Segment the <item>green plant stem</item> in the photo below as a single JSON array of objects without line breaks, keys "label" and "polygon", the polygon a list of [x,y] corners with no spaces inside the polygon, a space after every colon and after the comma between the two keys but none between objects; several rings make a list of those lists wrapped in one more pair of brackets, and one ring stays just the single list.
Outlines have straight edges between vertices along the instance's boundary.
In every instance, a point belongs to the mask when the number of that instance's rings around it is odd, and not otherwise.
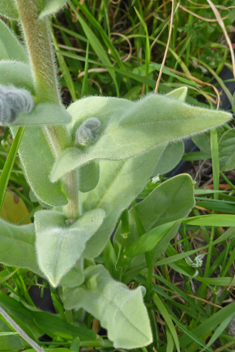
[{"label": "green plant stem", "polygon": [[48,23],[46,19],[38,20],[39,10],[38,0],[17,0],[17,3],[20,15],[24,35],[29,54],[32,72],[35,84],[36,94],[39,101],[49,101],[58,104],[60,101],[60,97],[56,77],[56,72],[54,62],[54,60],[49,33]]},{"label": "green plant stem", "polygon": [[[56,68],[54,62],[54,58],[49,30],[49,25],[47,19],[39,19],[39,5],[37,0],[16,0],[21,20],[22,28],[30,59],[31,68],[35,86],[36,95],[36,99],[38,102],[47,101],[61,106],[61,100],[58,88],[58,84],[56,76]],[[61,125],[59,126],[43,126],[42,129],[54,155],[56,158],[65,149],[71,145],[70,137],[66,127]],[[75,218],[79,215],[78,192],[77,172],[73,171],[67,175],[62,179],[63,187],[69,201],[64,210],[68,218]]]}]

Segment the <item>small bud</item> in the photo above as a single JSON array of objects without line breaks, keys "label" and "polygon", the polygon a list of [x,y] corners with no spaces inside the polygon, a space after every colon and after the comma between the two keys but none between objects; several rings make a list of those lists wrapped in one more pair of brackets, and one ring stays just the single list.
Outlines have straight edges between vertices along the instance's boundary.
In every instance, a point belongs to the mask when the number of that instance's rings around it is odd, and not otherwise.
[{"label": "small bud", "polygon": [[84,121],[84,122],[78,129],[76,133],[76,139],[75,143],[76,145],[87,146],[94,143],[98,138],[101,125],[101,123],[97,118],[93,117],[92,117]]},{"label": "small bud", "polygon": [[31,111],[33,107],[34,103],[33,98],[29,92],[25,89],[17,88],[13,86],[6,86],[0,85],[0,123],[2,124],[11,123],[15,121],[20,113],[26,113]]},{"label": "small bud", "polygon": [[87,128],[89,129],[93,132],[97,132],[95,133],[99,132],[101,125],[101,123],[99,119],[94,117],[92,117],[88,119],[82,124]]}]

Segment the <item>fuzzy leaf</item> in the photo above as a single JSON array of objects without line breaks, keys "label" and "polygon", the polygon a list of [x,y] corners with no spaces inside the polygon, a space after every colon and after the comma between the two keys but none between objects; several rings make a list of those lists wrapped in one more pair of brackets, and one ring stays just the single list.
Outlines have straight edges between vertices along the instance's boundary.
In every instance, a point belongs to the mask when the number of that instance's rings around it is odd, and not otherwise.
[{"label": "fuzzy leaf", "polygon": [[108,161],[104,160],[100,161],[100,180],[96,187],[91,191],[80,195],[84,212],[89,211],[93,209],[100,208],[104,209],[106,214],[105,218],[101,226],[96,233],[87,243],[84,255],[89,258],[96,257],[103,250],[109,239],[121,214],[137,196],[140,193],[151,176],[157,159],[162,153],[163,148],[159,146],[146,154],[123,161]]},{"label": "fuzzy leaf", "polygon": [[13,123],[14,126],[31,125],[47,125],[66,124],[70,122],[71,121],[71,117],[69,113],[61,106],[56,105],[56,104],[46,102],[42,102],[35,106],[35,107],[31,112],[27,113],[20,113],[18,117]]},{"label": "fuzzy leaf", "polygon": [[153,173],[153,176],[160,175],[167,173],[173,169],[180,161],[183,155],[184,151],[184,143],[181,141],[174,143],[168,143],[162,153],[159,159],[158,160]]},{"label": "fuzzy leaf", "polygon": [[70,225],[66,225],[66,216],[63,214],[55,211],[47,210],[38,211],[35,215],[36,247],[38,262],[39,266],[53,286],[56,288],[64,275],[71,269],[80,258],[85,248],[86,243],[91,236],[95,233],[102,223],[105,215],[105,212],[101,209],[96,209],[83,215],[82,217],[75,221]]},{"label": "fuzzy leaf", "polygon": [[235,168],[235,129],[231,129],[224,133],[222,137],[219,142],[219,154],[220,158],[219,161],[220,165],[220,169],[223,171],[227,171],[231,170]]},{"label": "fuzzy leaf", "polygon": [[24,88],[31,92],[34,96],[35,92],[34,85],[31,73],[30,67],[29,65],[19,61],[7,60],[4,60],[0,61],[0,84],[7,85],[12,85],[19,88]]},{"label": "fuzzy leaf", "polygon": [[36,260],[36,254],[34,246],[35,237],[34,226],[33,224],[18,226],[9,223],[1,219],[0,220],[0,239],[1,243],[0,250],[0,263],[10,266],[14,266],[23,268],[27,268],[40,275],[41,272],[38,267]]},{"label": "fuzzy leaf", "polygon": [[[0,250],[0,263],[5,264],[3,265],[18,267],[22,268],[26,268],[32,271],[42,277],[46,277],[39,268],[36,257],[35,242],[35,233],[34,224],[25,225],[19,226],[11,224],[1,219],[0,220],[0,239],[1,243]],[[62,286],[72,287],[76,286],[82,283],[84,279],[83,272],[83,261],[79,260],[76,264],[63,278],[61,282]]]},{"label": "fuzzy leaf", "polygon": [[97,184],[99,181],[99,166],[98,162],[94,161],[93,162],[86,164],[79,169],[79,190],[82,192],[86,192],[90,191],[95,188]]},{"label": "fuzzy leaf", "polygon": [[174,90],[167,94],[165,95],[167,96],[174,99],[184,102],[186,99],[188,90],[187,87],[181,87],[179,88],[178,88]]},{"label": "fuzzy leaf", "polygon": [[52,15],[59,11],[62,7],[66,4],[67,0],[44,0],[45,5],[41,12],[40,11],[39,19],[43,19],[44,17]]},{"label": "fuzzy leaf", "polygon": [[[19,149],[20,158],[28,181],[33,191],[40,201],[52,206],[61,206],[66,205],[68,201],[63,192],[61,182],[51,183],[49,180],[49,174],[51,170],[51,165],[53,165],[55,159],[47,140],[43,132],[42,128],[35,126],[29,126],[31,127],[26,127]],[[10,127],[14,137],[17,130],[17,127]]]},{"label": "fuzzy leaf", "polygon": [[[221,111],[209,110],[191,106],[177,100],[168,97],[155,94],[151,94],[127,108],[124,114],[120,113],[117,118],[117,113],[107,121],[105,126],[103,125],[101,130],[102,134],[98,141],[91,146],[87,147],[84,152],[81,148],[71,147],[62,152],[54,164],[51,174],[51,181],[56,181],[70,171],[96,159],[117,160],[127,159],[147,152],[156,146],[162,143],[179,140],[188,136],[194,133],[198,133],[210,128],[223,124],[231,118],[231,114]],[[115,105],[118,113],[119,104],[118,100]],[[79,101],[76,106],[77,108],[77,114],[79,114]],[[105,109],[105,106],[100,105],[100,109]]]},{"label": "fuzzy leaf", "polygon": [[[128,109],[134,106],[134,102],[130,101],[126,99],[121,99],[113,97],[107,97],[93,96],[80,99],[70,105],[67,110],[71,114],[72,118],[71,124],[67,126],[74,139],[77,131],[84,121],[92,117],[98,118],[101,123],[101,133],[103,133],[105,129],[105,125],[113,118],[118,119]],[[118,110],[116,107],[118,104]]]},{"label": "fuzzy leaf", "polygon": [[143,302],[143,297],[145,293],[145,288],[141,287],[131,290],[122,283],[114,280],[106,269],[101,265],[94,267],[89,267],[86,271],[86,278],[85,283],[86,287],[79,287],[65,291],[64,298],[65,309],[79,308],[83,308],[99,320],[102,326],[108,330],[108,337],[114,344],[115,348],[131,349],[146,346],[152,342],[152,335],[148,316],[146,308]]},{"label": "fuzzy leaf", "polygon": [[[0,14],[4,16],[5,17],[15,20],[17,20],[19,17],[19,15],[15,0],[1,0],[0,3]],[[0,29],[1,35],[2,33]]]},{"label": "fuzzy leaf", "polygon": [[[12,60],[21,61],[25,63],[28,63],[28,57],[25,49],[19,42],[17,38],[11,31],[7,25],[1,20],[0,21],[0,60]],[[14,2],[10,0],[1,0],[0,5],[0,14],[1,12],[1,7],[5,1],[10,5],[10,4]]]}]

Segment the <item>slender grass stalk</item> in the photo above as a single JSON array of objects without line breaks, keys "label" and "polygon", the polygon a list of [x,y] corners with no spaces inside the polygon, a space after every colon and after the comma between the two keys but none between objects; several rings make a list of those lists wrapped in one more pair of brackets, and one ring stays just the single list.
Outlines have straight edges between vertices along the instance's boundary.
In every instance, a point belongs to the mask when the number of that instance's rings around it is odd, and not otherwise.
[{"label": "slender grass stalk", "polygon": [[0,313],[6,320],[19,334],[29,345],[35,349],[35,351],[40,352],[45,352],[45,350],[41,347],[25,333],[21,328],[8,314],[1,306],[0,309]]},{"label": "slender grass stalk", "polygon": [[161,69],[159,73],[159,75],[156,84],[155,91],[153,92],[157,93],[159,86],[163,70],[165,62],[167,55],[168,50],[170,43],[171,36],[173,24],[174,12],[175,1],[174,0],[170,0],[172,1],[171,15],[171,19],[170,23],[168,39],[166,47],[164,54],[163,61],[162,59]]},{"label": "slender grass stalk", "polygon": [[10,177],[12,169],[14,165],[16,155],[25,130],[25,127],[19,127],[9,153],[2,172],[0,178],[0,210],[1,210],[3,203],[7,187]]}]

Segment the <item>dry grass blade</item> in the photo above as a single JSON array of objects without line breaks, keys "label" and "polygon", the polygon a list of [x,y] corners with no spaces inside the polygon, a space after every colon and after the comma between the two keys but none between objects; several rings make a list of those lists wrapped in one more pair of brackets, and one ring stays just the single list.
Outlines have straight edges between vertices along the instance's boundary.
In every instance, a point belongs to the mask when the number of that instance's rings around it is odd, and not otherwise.
[{"label": "dry grass blade", "polygon": [[125,39],[127,42],[129,46],[129,53],[125,56],[127,57],[121,58],[122,62],[126,62],[127,61],[131,58],[132,52],[132,45],[129,39],[124,35],[120,33],[116,32],[112,32],[111,34],[110,32],[110,36],[113,35],[119,36]]},{"label": "dry grass blade", "polygon": [[231,41],[227,32],[223,21],[221,17],[219,12],[216,7],[212,2],[211,0],[207,0],[207,1],[211,7],[221,28],[223,32],[228,45],[230,50],[232,63],[233,71],[233,75],[235,80],[235,60],[233,47]]},{"label": "dry grass blade", "polygon": [[[194,16],[204,21],[209,22],[215,22],[218,20],[216,19],[209,19],[196,14],[196,13],[193,12],[189,10],[185,7],[181,5],[180,4],[180,8],[181,8],[186,12],[193,15]],[[227,16],[223,17],[223,20],[227,18],[228,18],[229,14]],[[202,8],[206,8],[206,6],[202,6],[204,7],[200,7]],[[222,8],[225,10],[227,10],[227,8]]]},{"label": "dry grass blade", "polygon": [[161,68],[159,72],[159,75],[157,80],[155,89],[154,93],[157,93],[159,86],[161,78],[163,71],[164,66],[168,51],[171,37],[173,24],[174,12],[175,1],[173,0],[172,1],[171,18],[169,32],[168,39],[162,62]]}]

